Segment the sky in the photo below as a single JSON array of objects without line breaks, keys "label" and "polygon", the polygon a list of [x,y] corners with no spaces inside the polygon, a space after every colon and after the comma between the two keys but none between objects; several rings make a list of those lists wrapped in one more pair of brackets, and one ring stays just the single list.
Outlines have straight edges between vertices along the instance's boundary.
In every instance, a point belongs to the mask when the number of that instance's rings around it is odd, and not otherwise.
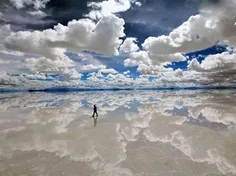
[{"label": "sky", "polygon": [[1,0],[0,6],[0,89],[42,89],[56,87],[101,89],[99,88],[146,88],[169,87],[236,86],[236,52],[234,48],[236,41],[236,1],[231,0],[114,0],[24,0]]}]

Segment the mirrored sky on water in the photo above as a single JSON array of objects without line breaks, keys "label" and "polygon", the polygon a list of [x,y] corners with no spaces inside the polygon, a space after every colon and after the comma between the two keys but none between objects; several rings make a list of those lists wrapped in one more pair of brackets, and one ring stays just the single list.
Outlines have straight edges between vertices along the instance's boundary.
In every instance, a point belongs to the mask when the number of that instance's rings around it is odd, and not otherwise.
[{"label": "mirrored sky on water", "polygon": [[[180,176],[207,176],[236,175],[236,91],[126,91],[108,92],[50,93],[0,94],[0,175],[53,175],[57,176],[61,175],[116,176],[151,176],[155,175]],[[98,108],[98,120],[91,118],[94,103]]]}]

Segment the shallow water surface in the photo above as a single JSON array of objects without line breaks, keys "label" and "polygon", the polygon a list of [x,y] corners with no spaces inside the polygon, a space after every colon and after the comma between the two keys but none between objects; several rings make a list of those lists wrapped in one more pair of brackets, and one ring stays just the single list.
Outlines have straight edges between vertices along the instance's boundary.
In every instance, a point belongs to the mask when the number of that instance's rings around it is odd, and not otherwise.
[{"label": "shallow water surface", "polygon": [[[236,91],[129,91],[119,92],[96,92],[64,93],[44,93],[0,94],[0,175],[7,176],[19,175],[54,176],[66,175],[71,176],[177,176],[236,176]],[[93,104],[98,106],[98,119],[92,118]]]}]

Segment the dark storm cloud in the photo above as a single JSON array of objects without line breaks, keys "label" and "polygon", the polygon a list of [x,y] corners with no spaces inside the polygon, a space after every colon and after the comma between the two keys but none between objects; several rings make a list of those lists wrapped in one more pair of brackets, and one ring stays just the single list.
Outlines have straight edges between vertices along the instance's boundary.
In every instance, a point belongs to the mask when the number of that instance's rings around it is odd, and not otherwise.
[{"label": "dark storm cloud", "polygon": [[43,19],[46,20],[52,20],[56,21],[56,23],[60,23],[64,25],[68,24],[67,23],[73,19],[79,19],[83,17],[83,15],[87,14],[89,11],[88,7],[87,6],[88,0],[51,0],[47,5],[47,11],[51,13],[51,15]]},{"label": "dark storm cloud", "polygon": [[43,25],[45,27],[54,22],[55,21],[49,20],[45,20],[41,18],[43,17],[37,16],[33,16],[28,13],[36,10],[32,7],[34,6],[27,6],[23,8],[18,9],[8,0],[1,0],[0,5],[0,25],[9,24],[10,24],[12,29],[18,30],[27,29],[41,29]]},{"label": "dark storm cloud", "polygon": [[[47,16],[45,17],[39,17],[31,16],[27,13],[30,11],[36,10],[31,6],[27,6],[21,9],[17,9],[11,4],[9,0],[1,0],[0,5],[0,12],[5,15],[2,15],[4,16],[0,18],[0,24],[10,24],[17,27],[21,28],[34,29],[42,30],[45,29],[50,28],[59,23],[66,25],[67,23],[73,19],[80,19],[91,10],[87,7],[87,3],[92,1],[90,0],[51,0],[51,1],[47,3],[46,8],[42,9],[39,10],[41,10],[47,14]],[[100,0],[98,0],[93,0],[93,2],[96,2]]]},{"label": "dark storm cloud", "polygon": [[[140,37],[140,40],[142,40],[150,35],[166,34],[186,20],[191,15],[198,12],[198,5],[203,1],[189,0],[138,0],[142,3],[142,7],[134,6],[126,12],[117,15],[123,18],[126,22],[126,30],[127,36],[133,36],[134,34]],[[18,26],[23,26],[23,28],[32,29],[36,29],[40,30],[50,28],[59,23],[65,25],[73,19],[80,19],[91,10],[86,6],[90,2],[99,2],[103,0],[52,0],[46,4],[46,9],[40,9],[48,15],[42,18],[29,16],[27,12],[33,8],[28,6],[22,9],[18,9],[14,8],[8,0],[1,0],[0,5],[0,12],[6,14],[5,18],[1,18],[0,23],[3,24],[9,23]]]},{"label": "dark storm cloud", "polygon": [[147,37],[152,36],[165,35],[172,31],[172,30],[180,25],[185,21],[192,15],[198,13],[199,1],[193,0],[174,0],[176,1],[170,0],[141,0],[142,6],[140,7],[132,7],[129,11],[119,14],[126,22],[125,27],[127,36],[138,36],[139,41],[142,43]]},{"label": "dark storm cloud", "polygon": [[223,0],[165,0],[140,0],[143,6],[139,7],[135,6],[128,11],[121,13],[120,15],[126,22],[125,27],[125,31],[126,35],[130,37],[134,37],[134,36],[138,37],[139,43],[142,43],[147,37],[152,36],[167,35],[174,29],[179,26],[184,22],[187,21],[190,16],[199,13],[199,9],[204,6],[213,5],[220,5]]},{"label": "dark storm cloud", "polygon": [[[126,28],[127,36],[131,36],[136,35],[142,40],[150,35],[159,35],[160,33],[165,34],[169,33],[173,28],[175,28],[183,22],[187,20],[189,16],[198,12],[199,5],[214,4],[218,4],[223,1],[221,0],[157,0],[138,0],[142,3],[142,7],[134,6],[128,11],[120,14],[117,14],[126,20]],[[80,19],[91,10],[86,6],[90,2],[99,2],[103,0],[52,0],[46,4],[46,9],[40,9],[48,15],[45,17],[34,17],[30,16],[27,12],[31,10],[32,12],[33,7],[28,6],[22,9],[17,9],[13,7],[9,0],[0,0],[0,11],[5,15],[0,18],[0,24],[11,24],[14,26],[20,26],[23,28],[32,29],[36,29],[40,30],[50,28],[59,23],[65,25],[73,19]]]}]

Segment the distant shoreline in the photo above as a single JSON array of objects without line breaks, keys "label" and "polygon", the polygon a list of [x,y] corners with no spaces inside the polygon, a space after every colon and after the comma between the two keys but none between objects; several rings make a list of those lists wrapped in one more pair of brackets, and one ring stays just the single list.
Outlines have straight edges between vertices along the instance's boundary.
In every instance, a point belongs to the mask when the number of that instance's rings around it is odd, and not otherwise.
[{"label": "distant shoreline", "polygon": [[5,93],[24,92],[47,92],[51,93],[62,92],[89,92],[114,91],[155,91],[168,91],[189,90],[236,90],[236,87],[228,87],[222,86],[218,86],[216,87],[166,87],[148,88],[98,88],[100,89],[92,88],[72,88],[60,87],[54,88],[36,89],[18,89],[0,88],[0,93]]}]

